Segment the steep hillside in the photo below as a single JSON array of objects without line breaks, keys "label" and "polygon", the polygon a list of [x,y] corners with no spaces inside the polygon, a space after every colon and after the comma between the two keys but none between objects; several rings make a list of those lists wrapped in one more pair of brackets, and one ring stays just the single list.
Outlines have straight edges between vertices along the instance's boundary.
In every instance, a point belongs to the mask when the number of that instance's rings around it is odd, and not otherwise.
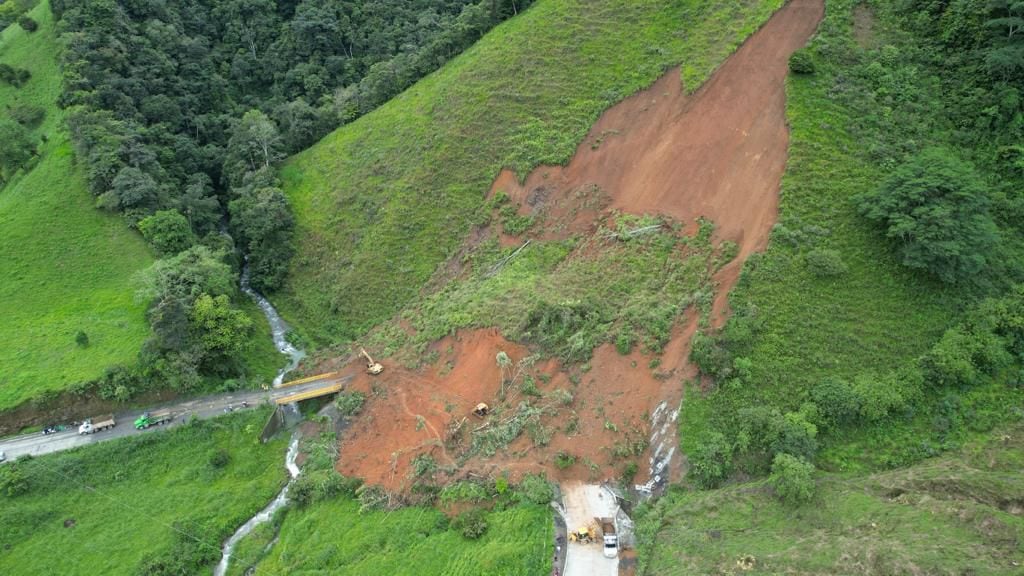
[{"label": "steep hillside", "polygon": [[[95,378],[109,365],[132,363],[148,331],[143,312],[146,303],[135,300],[132,276],[153,261],[145,243],[118,218],[97,212],[80,168],[74,163],[63,124],[63,112],[55,106],[60,89],[60,76],[57,66],[58,48],[48,4],[43,2],[30,13],[39,22],[39,30],[30,34],[15,24],[4,31],[0,47],[0,62],[32,72],[25,86],[0,85],[0,103],[5,110],[20,105],[34,105],[45,111],[44,120],[29,133],[38,143],[39,156],[0,190],[0,260],[5,266],[0,281],[0,409],[8,408],[45,391],[58,391],[76,383]],[[78,332],[86,334],[87,344],[75,343]]]},{"label": "steep hillside", "polygon": [[[640,560],[638,575],[727,574],[824,574],[847,575],[916,574],[1020,574],[1024,561],[1024,478],[1019,474],[1024,464],[1024,430],[1020,427],[967,447],[964,451],[901,470],[860,477],[826,476],[819,479],[817,493],[810,503],[795,509],[780,503],[768,482],[741,484],[713,491],[671,493],[642,514],[638,524]],[[740,569],[744,557],[751,557],[746,569]]]},{"label": "steep hillside", "polygon": [[[1014,93],[1002,75],[983,70],[984,53],[958,55],[965,61],[953,66],[939,43],[912,27],[928,28],[927,7],[919,13],[847,0],[827,1],[826,17],[805,55],[809,68],[789,77],[786,106],[792,137],[780,199],[780,216],[767,251],[749,261],[730,300],[735,313],[723,332],[694,340],[694,358],[717,385],[695,383],[682,406],[680,432],[684,453],[693,453],[716,430],[737,441],[736,432],[753,420],[752,412],[768,406],[805,415],[816,425],[821,452],[816,464],[829,470],[878,469],[910,464],[956,445],[972,435],[989,431],[1020,399],[1013,336],[998,341],[1011,354],[987,360],[960,334],[984,323],[978,303],[984,296],[999,296],[1020,279],[1019,187],[1023,173],[1001,158],[1009,152],[1005,142],[1020,134],[1020,100],[1005,95]],[[925,149],[942,145],[946,156],[963,159],[980,185],[970,194],[990,208],[1000,228],[1000,243],[976,253],[946,238],[957,253],[988,260],[983,269],[952,283],[924,268],[906,265],[904,248],[913,234],[895,238],[863,216],[862,196],[871,194]],[[952,377],[935,357],[950,353],[963,355],[967,376]],[[976,29],[990,30],[980,23],[999,14],[979,4],[970,10]],[[999,102],[986,121],[973,117],[981,113],[972,99]],[[759,467],[740,456],[737,466],[750,473]],[[960,216],[938,228],[949,229],[966,218]]]},{"label": "steep hillside", "polygon": [[490,209],[483,202],[491,183],[503,167],[511,168],[521,177],[539,163],[565,163],[603,109],[648,85],[674,65],[683,64],[683,83],[692,89],[699,85],[724,58],[781,4],[775,1],[750,3],[735,1],[634,2],[551,0],[540,3],[499,27],[459,57],[378,110],[337,131],[284,165],[282,177],[297,218],[298,251],[286,287],[275,299],[293,324],[322,344],[355,337],[392,314],[417,294],[441,261],[454,254],[473,223],[485,220]]}]

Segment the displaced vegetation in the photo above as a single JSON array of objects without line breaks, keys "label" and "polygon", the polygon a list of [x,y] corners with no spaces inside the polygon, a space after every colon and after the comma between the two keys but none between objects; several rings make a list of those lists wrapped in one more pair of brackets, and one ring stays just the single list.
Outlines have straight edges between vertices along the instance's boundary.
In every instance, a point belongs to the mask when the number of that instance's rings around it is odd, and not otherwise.
[{"label": "displaced vegetation", "polygon": [[[496,29],[445,67],[382,107],[334,133],[288,162],[281,172],[285,190],[295,210],[298,249],[289,280],[277,301],[283,313],[316,343],[334,343],[357,337],[413,300],[441,262],[454,255],[472,226],[488,219],[491,208],[484,198],[492,180],[504,166],[522,175],[540,163],[562,163],[568,159],[601,111],[654,81],[672,66],[684,61],[683,76],[687,87],[697,87],[738,43],[761,24],[780,2],[689,1],[681,2],[541,2]],[[529,224],[507,213],[502,222],[507,232],[519,232]]]},{"label": "displaced vegetation", "polygon": [[[620,215],[610,228],[601,227],[590,236],[563,241],[533,241],[523,249],[502,249],[494,236],[464,257],[465,272],[440,290],[411,305],[404,315],[416,334],[411,337],[400,331],[386,330],[375,336],[377,347],[390,352],[409,342],[413,352],[422,352],[427,345],[462,328],[498,327],[511,339],[533,344],[541,357],[556,357],[569,364],[586,362],[599,344],[614,341],[621,354],[628,354],[636,344],[651,353],[659,353],[669,339],[674,321],[688,306],[708,306],[712,292],[709,280],[722,254],[710,242],[713,224],[705,221],[695,236],[683,236],[680,225],[669,221]],[[646,234],[629,237],[629,230],[648,229]]]},{"label": "displaced vegetation", "polygon": [[263,446],[256,438],[268,412],[262,410],[225,416],[212,421],[197,421],[172,430],[117,440],[62,453],[0,465],[0,572],[7,574],[65,574],[72,558],[76,573],[103,573],[159,575],[190,574],[208,571],[219,558],[221,544],[237,527],[265,505],[281,487],[287,476],[282,466],[285,440],[276,440]]}]

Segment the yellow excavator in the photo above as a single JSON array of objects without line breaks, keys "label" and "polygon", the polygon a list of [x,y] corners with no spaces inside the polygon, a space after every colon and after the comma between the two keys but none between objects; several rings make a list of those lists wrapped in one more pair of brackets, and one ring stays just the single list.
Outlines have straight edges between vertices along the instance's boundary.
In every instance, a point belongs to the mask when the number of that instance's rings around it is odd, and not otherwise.
[{"label": "yellow excavator", "polygon": [[367,365],[367,372],[372,375],[379,375],[383,370],[383,366],[379,363],[374,361],[364,348],[360,348],[360,356],[366,359]]}]

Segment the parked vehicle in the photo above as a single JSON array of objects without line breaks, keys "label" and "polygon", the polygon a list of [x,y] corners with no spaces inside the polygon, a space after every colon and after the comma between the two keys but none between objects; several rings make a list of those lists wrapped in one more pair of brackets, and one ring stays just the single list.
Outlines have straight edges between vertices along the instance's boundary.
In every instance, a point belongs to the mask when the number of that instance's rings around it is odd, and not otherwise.
[{"label": "parked vehicle", "polygon": [[618,540],[613,518],[600,518],[599,520],[603,536],[603,553],[606,558],[616,558],[618,549]]}]

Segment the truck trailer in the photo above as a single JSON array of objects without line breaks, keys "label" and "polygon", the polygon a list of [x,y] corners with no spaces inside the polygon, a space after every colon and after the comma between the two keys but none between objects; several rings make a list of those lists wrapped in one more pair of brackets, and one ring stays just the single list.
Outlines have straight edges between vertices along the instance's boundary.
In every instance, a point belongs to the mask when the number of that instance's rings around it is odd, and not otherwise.
[{"label": "truck trailer", "polygon": [[140,430],[148,428],[152,426],[161,425],[172,421],[175,415],[169,410],[158,410],[160,411],[148,412],[144,412],[140,417],[135,420],[134,425],[136,429]]},{"label": "truck trailer", "polygon": [[78,431],[80,435],[90,434],[112,428],[117,424],[112,414],[109,414],[87,419],[79,426]]}]

